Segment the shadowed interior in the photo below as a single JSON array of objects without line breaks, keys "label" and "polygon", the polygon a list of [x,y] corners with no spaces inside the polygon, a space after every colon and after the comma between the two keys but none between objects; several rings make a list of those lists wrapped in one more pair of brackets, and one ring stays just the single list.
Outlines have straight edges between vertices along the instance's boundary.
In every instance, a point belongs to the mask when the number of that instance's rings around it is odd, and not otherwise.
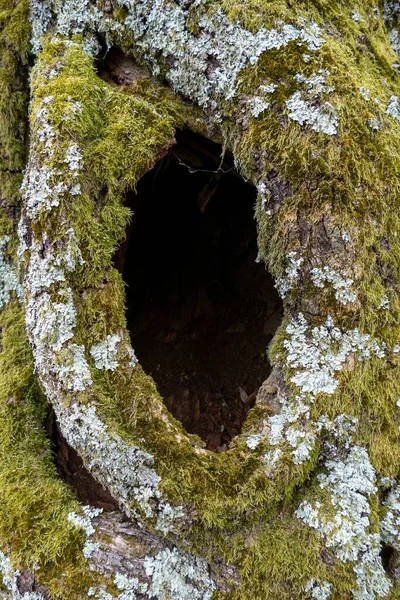
[{"label": "shadowed interior", "polygon": [[127,315],[133,346],[145,371],[152,376],[171,413],[182,422],[187,431],[198,434],[206,443],[207,449],[224,451],[232,438],[239,433],[249,410],[254,404],[258,388],[271,371],[267,355],[267,347],[282,318],[282,305],[271,278],[264,265],[257,262],[256,224],[254,220],[255,188],[239,176],[229,154],[222,155],[222,147],[192,132],[177,132],[176,144],[140,181],[135,192],[127,194],[127,203],[134,213],[127,235],[114,260],[127,285]]}]

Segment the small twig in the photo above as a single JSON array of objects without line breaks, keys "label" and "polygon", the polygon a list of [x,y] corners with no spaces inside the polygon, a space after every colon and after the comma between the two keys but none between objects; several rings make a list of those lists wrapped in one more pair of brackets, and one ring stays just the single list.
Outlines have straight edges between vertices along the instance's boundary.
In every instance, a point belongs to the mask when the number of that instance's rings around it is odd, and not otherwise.
[{"label": "small twig", "polygon": [[227,170],[223,170],[221,167],[223,160],[222,158],[220,165],[217,170],[203,169],[196,169],[191,167],[184,162],[175,154],[174,155],[177,159],[179,164],[187,168],[190,173],[196,173],[200,172],[205,173],[211,173],[215,174],[221,172],[224,174],[226,174],[234,170],[235,168],[234,166]]}]

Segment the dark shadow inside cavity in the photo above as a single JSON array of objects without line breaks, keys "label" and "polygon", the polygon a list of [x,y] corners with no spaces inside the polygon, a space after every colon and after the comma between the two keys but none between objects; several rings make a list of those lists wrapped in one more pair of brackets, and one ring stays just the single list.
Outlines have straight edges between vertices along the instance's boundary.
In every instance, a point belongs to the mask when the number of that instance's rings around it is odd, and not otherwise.
[{"label": "dark shadow inside cavity", "polygon": [[257,391],[271,370],[267,357],[267,347],[282,318],[282,304],[264,264],[257,263],[256,225],[254,220],[255,188],[240,177],[234,168],[232,156],[226,155],[221,161],[222,147],[204,138],[187,131],[179,131],[176,136],[176,144],[156,166],[140,180],[136,191],[127,195],[127,203],[133,212],[133,219],[115,259],[127,285],[127,315],[133,346],[145,371],[152,376],[171,413],[180,420],[189,433],[197,433],[211,450],[222,451],[239,432],[249,410],[254,404]]},{"label": "dark shadow inside cavity", "polygon": [[399,552],[395,548],[387,544],[383,544],[381,550],[380,554],[382,562],[383,567],[385,571],[393,581],[397,581],[399,576],[399,565],[400,567]]},{"label": "dark shadow inside cavity", "polygon": [[72,447],[68,445],[62,434],[53,409],[51,407],[47,416],[46,427],[47,433],[51,443],[51,447],[53,454],[55,465],[60,478],[68,484],[80,502],[84,505],[90,505],[107,511],[113,511],[119,508],[117,503],[107,490],[102,487],[85,467],[81,458],[78,454]]}]

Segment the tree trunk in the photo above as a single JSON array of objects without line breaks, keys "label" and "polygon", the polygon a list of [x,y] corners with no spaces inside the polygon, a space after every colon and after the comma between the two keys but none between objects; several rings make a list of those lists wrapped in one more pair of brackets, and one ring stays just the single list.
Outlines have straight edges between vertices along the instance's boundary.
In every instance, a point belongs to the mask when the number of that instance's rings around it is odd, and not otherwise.
[{"label": "tree trunk", "polygon": [[0,229],[0,566],[3,598],[32,599],[265,600],[399,598],[400,490],[397,481],[400,463],[400,211],[399,6],[395,3],[298,2],[223,0],[79,0],[0,0]]}]

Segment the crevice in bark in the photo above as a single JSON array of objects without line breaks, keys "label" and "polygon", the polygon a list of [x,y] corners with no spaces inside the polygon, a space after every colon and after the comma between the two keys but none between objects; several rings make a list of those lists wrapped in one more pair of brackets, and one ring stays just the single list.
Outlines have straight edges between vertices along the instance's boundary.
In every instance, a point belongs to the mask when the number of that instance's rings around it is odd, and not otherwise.
[{"label": "crevice in bark", "polygon": [[24,570],[20,572],[17,578],[17,588],[22,597],[28,596],[31,597],[30,594],[35,593],[40,594],[40,598],[44,600],[49,600],[50,598],[49,592],[47,588],[38,584],[34,575],[30,570]]},{"label": "crevice in bark", "polygon": [[267,347],[282,318],[282,303],[274,287],[272,278],[262,263],[257,263],[256,224],[254,218],[255,188],[243,180],[235,169],[232,156],[228,153],[222,156],[222,147],[190,131],[177,131],[176,144],[141,180],[136,189],[127,195],[126,201],[134,216],[115,259],[115,264],[122,274],[127,285],[127,315],[133,346],[144,369],[153,377],[168,408],[190,433],[197,433],[211,450],[224,451],[233,437],[239,433],[250,408],[254,405],[257,392],[272,370],[267,357]]},{"label": "crevice in bark", "polygon": [[58,473],[61,479],[68,484],[80,502],[85,505],[90,505],[104,510],[108,512],[118,510],[118,504],[110,494],[95,479],[85,467],[81,458],[78,454],[66,441],[61,432],[54,410],[50,408],[47,416],[46,427],[47,433],[50,440],[55,464]]},{"label": "crevice in bark", "polygon": [[138,64],[133,58],[126,55],[118,48],[114,46],[109,49],[103,40],[99,40],[103,49],[100,53],[100,57],[97,61],[97,70],[98,74],[103,80],[112,85],[124,85],[131,86],[135,82],[142,79],[150,79],[151,75],[146,68]]},{"label": "crevice in bark", "polygon": [[399,581],[400,573],[399,566],[400,568],[400,556],[399,552],[395,548],[389,545],[385,544],[382,546],[381,553],[380,552],[383,567],[386,572],[393,581],[397,583]]}]

